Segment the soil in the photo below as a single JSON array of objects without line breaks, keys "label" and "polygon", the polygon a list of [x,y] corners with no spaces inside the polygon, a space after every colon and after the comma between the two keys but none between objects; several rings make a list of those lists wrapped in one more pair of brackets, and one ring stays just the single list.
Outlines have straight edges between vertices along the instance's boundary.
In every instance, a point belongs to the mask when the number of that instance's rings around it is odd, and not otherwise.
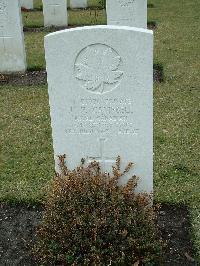
[{"label": "soil", "polygon": [[163,240],[167,242],[167,246],[165,250],[164,257],[164,265],[171,266],[198,266],[198,264],[193,257],[194,253],[192,242],[190,238],[190,231],[191,227],[190,222],[189,212],[187,207],[183,205],[174,205],[162,204],[158,214],[158,226],[162,236]]},{"label": "soil", "polygon": [[[72,8],[68,7],[68,10],[78,11],[83,10],[102,10],[105,8],[98,6],[91,6],[93,7],[79,8]],[[41,7],[30,9],[29,9],[22,7],[21,10],[23,12],[28,12],[26,13],[31,12],[36,12],[40,11],[42,12],[43,10],[42,5]]]},{"label": "soil", "polygon": [[[19,86],[30,86],[35,85],[35,86],[39,85],[43,85],[47,83],[47,75],[45,70],[38,70],[34,71],[26,71],[25,73],[5,74],[1,74],[0,72],[0,86],[2,86],[5,84]],[[154,68],[154,82],[162,82],[163,80],[163,69],[159,65],[155,65]]]},{"label": "soil", "polygon": [[43,11],[42,7],[38,8],[28,9],[24,7],[21,7],[21,11],[24,12],[32,12],[41,11],[42,12]]},{"label": "soil", "polygon": [[0,86],[4,85],[4,84],[20,86],[25,86],[38,85],[42,85],[47,83],[47,79],[46,72],[45,70],[39,70],[37,71],[27,71],[24,73],[6,74],[1,74],[0,72]]},{"label": "soil", "polygon": [[68,25],[70,26],[65,27],[67,26],[58,26],[42,27],[23,27],[23,31],[26,32],[45,32],[49,33],[62,30],[73,28],[78,27],[74,25]]},{"label": "soil", "polygon": [[33,207],[20,205],[14,206],[4,205],[0,205],[0,266],[18,266],[16,265],[24,266],[28,266],[35,265],[31,257],[31,250],[29,246],[34,239],[35,230],[40,221],[42,217],[42,211],[41,207]]},{"label": "soil", "polygon": [[[0,204],[0,265],[12,265],[16,266],[19,265],[27,266],[36,265],[31,256],[30,246],[33,244],[35,237],[35,231],[42,218],[42,214],[43,210],[42,206],[9,205],[5,204]],[[158,225],[162,236],[165,241],[167,241],[167,246],[163,257],[165,266],[198,266],[197,262],[193,259],[193,248],[189,233],[190,227],[188,210],[186,206],[173,206],[165,204],[161,206],[158,215]]]}]

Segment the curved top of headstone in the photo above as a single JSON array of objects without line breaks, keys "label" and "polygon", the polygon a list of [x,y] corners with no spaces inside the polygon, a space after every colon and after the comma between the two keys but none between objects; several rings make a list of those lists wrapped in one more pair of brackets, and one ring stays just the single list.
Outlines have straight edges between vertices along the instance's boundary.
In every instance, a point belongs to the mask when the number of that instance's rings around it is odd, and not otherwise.
[{"label": "curved top of headstone", "polygon": [[45,39],[55,36],[61,35],[69,32],[86,31],[103,30],[110,30],[108,29],[115,30],[132,31],[144,33],[153,34],[153,31],[151,30],[140,28],[127,26],[123,26],[107,25],[98,25],[94,26],[87,26],[79,27],[68,29],[63,30],[54,32],[49,34],[45,36]]}]

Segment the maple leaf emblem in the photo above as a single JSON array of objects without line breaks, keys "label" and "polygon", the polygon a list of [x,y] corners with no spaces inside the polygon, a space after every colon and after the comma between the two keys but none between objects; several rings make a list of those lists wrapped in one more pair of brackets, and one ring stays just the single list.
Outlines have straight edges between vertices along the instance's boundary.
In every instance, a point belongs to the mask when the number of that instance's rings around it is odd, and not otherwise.
[{"label": "maple leaf emblem", "polygon": [[119,68],[121,64],[121,58],[116,51],[112,48],[106,45],[100,44],[95,44],[87,47],[80,52],[75,63],[75,76],[78,80],[82,81],[83,87],[92,92],[100,94],[113,90],[119,83],[123,75],[123,73]]}]

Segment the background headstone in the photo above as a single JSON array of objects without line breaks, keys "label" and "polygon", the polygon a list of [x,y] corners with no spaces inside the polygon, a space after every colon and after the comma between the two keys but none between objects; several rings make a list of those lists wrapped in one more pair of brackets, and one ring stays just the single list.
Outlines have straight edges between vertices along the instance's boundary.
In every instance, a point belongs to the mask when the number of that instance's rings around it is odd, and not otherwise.
[{"label": "background headstone", "polygon": [[129,26],[143,28],[147,28],[147,0],[107,0],[106,2],[107,22],[108,25],[114,25]]},{"label": "background headstone", "polygon": [[21,13],[19,1],[7,0],[0,0],[0,72],[11,72],[26,71],[26,60],[24,42],[24,37],[22,27]]},{"label": "background headstone", "polygon": [[21,7],[23,7],[27,9],[33,9],[33,0],[20,0]]},{"label": "background headstone", "polygon": [[70,7],[73,8],[86,8],[87,6],[87,0],[70,0]]},{"label": "background headstone", "polygon": [[[110,26],[95,26],[72,29],[50,34],[45,37],[45,48],[48,78],[48,86],[50,103],[54,152],[57,171],[57,155],[67,154],[67,163],[69,168],[73,168],[80,164],[81,158],[85,158],[87,162],[95,160],[100,162],[105,171],[110,171],[117,155],[121,155],[123,167],[130,161],[134,162],[135,167],[129,175],[135,174],[140,176],[139,189],[149,192],[153,190],[153,108],[152,102],[153,72],[153,36],[152,31],[130,27]],[[122,181],[126,182],[128,177]]]},{"label": "background headstone", "polygon": [[44,26],[66,26],[68,25],[67,10],[67,1],[65,0],[43,0],[43,6],[44,22]]}]

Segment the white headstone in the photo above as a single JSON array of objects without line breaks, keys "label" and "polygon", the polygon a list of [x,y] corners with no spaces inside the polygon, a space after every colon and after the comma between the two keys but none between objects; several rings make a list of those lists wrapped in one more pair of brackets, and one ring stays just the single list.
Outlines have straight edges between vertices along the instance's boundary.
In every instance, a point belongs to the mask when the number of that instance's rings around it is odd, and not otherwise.
[{"label": "white headstone", "polygon": [[106,2],[107,22],[108,25],[114,25],[129,26],[143,28],[147,28],[147,0],[107,0]]},{"label": "white headstone", "polygon": [[23,7],[27,9],[33,9],[33,0],[20,0],[21,7]]},{"label": "white headstone", "polygon": [[86,8],[87,6],[87,0],[70,0],[70,7],[73,8]]},{"label": "white headstone", "polygon": [[66,26],[68,25],[67,10],[67,1],[65,0],[42,0],[43,4],[44,23],[44,26]]},{"label": "white headstone", "polygon": [[[153,83],[153,36],[152,31],[130,27],[112,26],[95,26],[72,29],[50,34],[45,37],[45,46],[48,80],[48,87],[50,103],[54,152],[57,171],[57,155],[67,154],[67,166],[72,169],[80,164],[81,158],[85,158],[88,162],[95,160],[100,162],[106,172],[110,170],[118,155],[121,155],[123,167],[129,162],[134,162],[135,167],[129,175],[135,174],[140,177],[139,190],[151,192],[153,188],[153,99],[152,93]],[[127,181],[128,175],[123,181]]]},{"label": "white headstone", "polygon": [[26,60],[24,43],[24,39],[22,27],[21,14],[20,6],[18,1],[8,0],[0,0],[0,72],[11,72],[26,71]]}]

